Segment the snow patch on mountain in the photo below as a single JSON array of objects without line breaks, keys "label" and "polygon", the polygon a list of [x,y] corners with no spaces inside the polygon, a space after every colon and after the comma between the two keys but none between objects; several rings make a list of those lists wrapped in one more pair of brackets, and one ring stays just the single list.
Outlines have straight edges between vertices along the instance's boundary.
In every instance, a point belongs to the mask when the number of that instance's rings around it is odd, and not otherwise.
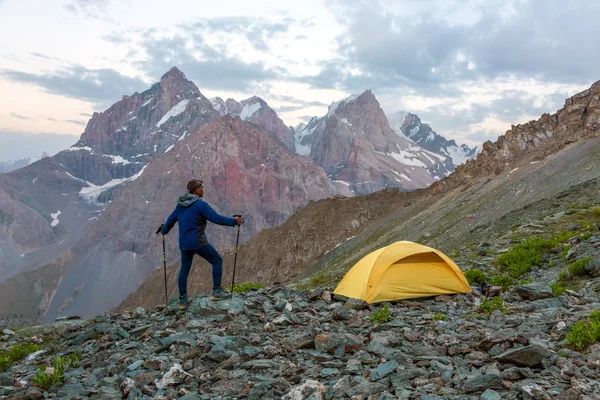
[{"label": "snow patch on mountain", "polygon": [[354,94],[346,98],[336,102],[332,102],[332,103],[329,107],[328,111],[327,116],[328,117],[334,114],[339,105],[349,102],[351,102],[360,96],[356,94]]},{"label": "snow patch on mountain", "polygon": [[61,211],[59,209],[56,213],[52,213],[50,214],[53,220],[50,225],[53,227],[57,226],[59,224],[59,220],[58,217],[61,213]]},{"label": "snow patch on mountain", "polygon": [[245,121],[254,115],[258,110],[262,108],[262,106],[259,101],[254,103],[248,104],[244,106],[239,116],[243,121]]},{"label": "snow patch on mountain", "polygon": [[468,160],[474,158],[478,153],[480,149],[476,146],[475,148],[471,149],[464,145],[460,146],[453,145],[455,146],[447,146],[447,152],[449,156],[452,160],[454,165],[456,166],[460,165],[464,163]]},{"label": "snow patch on mountain", "polygon": [[156,127],[160,127],[163,124],[170,118],[178,115],[184,112],[189,102],[189,99],[184,99],[171,108],[161,119],[158,123],[157,121]]},{"label": "snow patch on mountain", "polygon": [[80,190],[79,195],[84,199],[93,204],[97,204],[97,200],[101,193],[105,191],[123,183],[133,181],[142,175],[143,171],[146,169],[147,165],[145,165],[139,172],[132,176],[128,178],[114,179],[102,185],[98,186],[92,183],[88,182],[88,187],[85,187]]},{"label": "snow patch on mountain", "polygon": [[113,164],[121,164],[125,165],[130,164],[130,161],[127,160],[120,156],[118,156],[103,154],[102,156],[104,157],[111,158]]}]

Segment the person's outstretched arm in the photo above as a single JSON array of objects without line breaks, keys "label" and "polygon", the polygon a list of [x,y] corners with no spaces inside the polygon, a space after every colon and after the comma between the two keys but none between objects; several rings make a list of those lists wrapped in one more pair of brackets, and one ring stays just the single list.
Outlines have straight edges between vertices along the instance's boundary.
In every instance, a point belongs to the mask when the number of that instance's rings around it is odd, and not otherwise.
[{"label": "person's outstretched arm", "polygon": [[219,214],[207,203],[203,201],[202,203],[202,207],[201,211],[204,217],[211,222],[221,225],[230,226],[237,226],[238,224],[237,220],[234,218],[223,216]]},{"label": "person's outstretched arm", "polygon": [[175,209],[168,218],[166,222],[163,226],[162,232],[164,236],[165,235],[170,231],[178,220],[178,211],[180,206],[178,204]]}]

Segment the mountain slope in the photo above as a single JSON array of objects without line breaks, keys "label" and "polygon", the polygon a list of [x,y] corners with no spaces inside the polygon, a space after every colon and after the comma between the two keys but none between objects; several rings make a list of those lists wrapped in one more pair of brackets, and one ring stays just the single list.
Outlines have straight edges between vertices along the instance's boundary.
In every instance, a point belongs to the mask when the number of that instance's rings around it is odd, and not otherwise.
[{"label": "mountain slope", "polygon": [[[157,226],[163,223],[175,206],[178,196],[183,193],[187,181],[193,177],[203,179],[207,201],[219,212],[226,215],[241,214],[246,218],[245,231],[252,236],[263,229],[283,223],[288,216],[309,200],[335,196],[335,192],[324,172],[309,160],[286,151],[266,133],[237,118],[227,115],[203,127],[175,145],[173,149],[151,162],[138,179],[122,189],[86,234],[73,246],[74,258],[52,300],[46,317],[51,319],[64,313],[92,315],[118,305],[128,294],[139,286],[153,269],[160,265],[162,253],[159,237],[153,234]],[[231,246],[235,232],[230,227],[208,227],[209,240],[218,248]],[[167,240],[169,261],[179,259],[176,228]]]},{"label": "mountain slope", "polygon": [[475,157],[478,151],[478,147],[471,148],[465,144],[458,146],[454,140],[448,140],[442,136],[437,134],[428,124],[423,124],[417,115],[400,111],[387,115],[390,125],[397,134],[402,135],[420,146],[430,151],[450,157],[454,166],[462,164],[467,160]]},{"label": "mountain slope", "polygon": [[389,187],[396,187],[409,190],[425,187],[446,174],[452,167],[447,158],[421,148],[392,130],[384,113],[371,91],[366,91],[359,96],[353,96],[332,104],[327,115],[320,118],[314,118],[305,126],[295,131],[296,151],[300,154],[309,155],[317,165],[323,167],[332,181],[348,187],[352,193],[362,195]]},{"label": "mountain slope", "polygon": [[[156,155],[167,151],[188,133],[220,116],[192,82],[176,67],[162,76],[161,80],[144,93],[124,97],[104,112],[94,113],[79,141],[68,149],[0,177],[0,206],[3,210],[4,222],[0,229],[3,234],[0,239],[0,281],[9,277],[26,267],[30,269],[48,262],[64,253],[64,248],[58,248],[54,251],[42,251],[43,257],[32,253],[50,245],[55,245],[75,234],[82,235],[97,215],[125,183],[136,179],[144,168]],[[38,240],[41,234],[45,240]]]},{"label": "mountain slope", "polygon": [[257,126],[270,134],[273,139],[279,141],[289,151],[294,152],[295,149],[293,136],[289,129],[277,115],[275,111],[262,99],[256,96],[238,102],[233,99],[228,99],[225,101],[219,97],[212,98],[210,100],[216,110],[223,116],[228,114],[239,117],[243,121],[251,123]]},{"label": "mountain slope", "polygon": [[[300,210],[281,226],[264,231],[240,247],[236,279],[270,284],[276,281],[301,280],[311,276],[319,282],[336,282],[361,257],[378,248],[398,240],[410,240],[429,245],[449,253],[460,247],[479,242],[495,232],[505,231],[525,217],[535,219],[553,209],[566,207],[576,201],[600,201],[600,82],[596,82],[591,88],[568,99],[562,109],[553,115],[545,114],[538,120],[513,127],[495,143],[486,142],[478,157],[459,166],[455,172],[428,188],[406,193],[390,189],[362,197],[327,199],[310,205]],[[164,294],[162,276],[157,271],[121,305],[121,309],[141,305],[159,304]],[[192,278],[191,293],[202,293],[208,290],[206,269],[203,262],[195,261],[197,274]],[[169,286],[174,294],[177,263],[169,268]],[[232,253],[223,257],[227,275],[231,273]]]}]

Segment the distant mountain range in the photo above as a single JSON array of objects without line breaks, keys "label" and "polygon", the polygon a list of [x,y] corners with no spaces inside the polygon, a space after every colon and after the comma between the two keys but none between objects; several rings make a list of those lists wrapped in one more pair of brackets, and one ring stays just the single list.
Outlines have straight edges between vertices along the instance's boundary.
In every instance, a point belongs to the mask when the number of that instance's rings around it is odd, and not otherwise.
[{"label": "distant mountain range", "polygon": [[[180,70],[173,68],[148,90],[126,96],[103,112],[94,113],[77,143],[70,148],[9,173],[0,175],[0,281],[19,282],[17,293],[14,285],[9,293],[30,294],[22,309],[10,309],[11,315],[24,315],[35,319],[52,318],[67,313],[90,315],[113,308],[139,286],[159,263],[162,249],[154,230],[166,218],[191,177],[204,180],[207,201],[221,213],[228,215],[241,213],[247,217],[242,241],[248,240],[262,230],[280,225],[299,208],[311,202],[333,197],[363,195],[391,187],[406,191],[426,187],[451,173],[456,168],[447,146],[440,151],[419,146],[417,136],[392,129],[376,98],[370,91],[333,103],[326,114],[297,129],[287,127],[263,99],[254,97],[241,101],[206,98]],[[210,226],[210,240],[218,248],[230,247],[232,243],[231,229]],[[177,233],[175,229],[167,241],[168,262],[178,260]]]},{"label": "distant mountain range", "polygon": [[76,135],[49,133],[29,133],[0,130],[0,163],[15,165],[26,159],[37,161],[43,152],[50,156],[54,155],[60,151],[72,146],[80,137]]}]

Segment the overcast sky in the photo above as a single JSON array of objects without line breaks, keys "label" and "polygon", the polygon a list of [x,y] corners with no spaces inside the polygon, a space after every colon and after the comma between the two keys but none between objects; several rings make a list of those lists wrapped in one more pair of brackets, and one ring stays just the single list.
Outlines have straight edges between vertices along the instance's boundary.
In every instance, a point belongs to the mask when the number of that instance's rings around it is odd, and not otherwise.
[{"label": "overcast sky", "polygon": [[371,88],[386,113],[402,110],[416,113],[439,133],[470,145],[496,139],[514,124],[526,122],[563,106],[564,100],[600,79],[599,25],[600,1],[529,0],[389,0],[347,1],[323,0],[282,1],[126,0],[0,0],[0,130],[39,133],[81,134],[93,111],[102,111],[126,94],[145,90],[175,64],[200,88],[204,96],[243,99],[256,94],[266,100],[289,126],[326,113],[329,103]]}]

